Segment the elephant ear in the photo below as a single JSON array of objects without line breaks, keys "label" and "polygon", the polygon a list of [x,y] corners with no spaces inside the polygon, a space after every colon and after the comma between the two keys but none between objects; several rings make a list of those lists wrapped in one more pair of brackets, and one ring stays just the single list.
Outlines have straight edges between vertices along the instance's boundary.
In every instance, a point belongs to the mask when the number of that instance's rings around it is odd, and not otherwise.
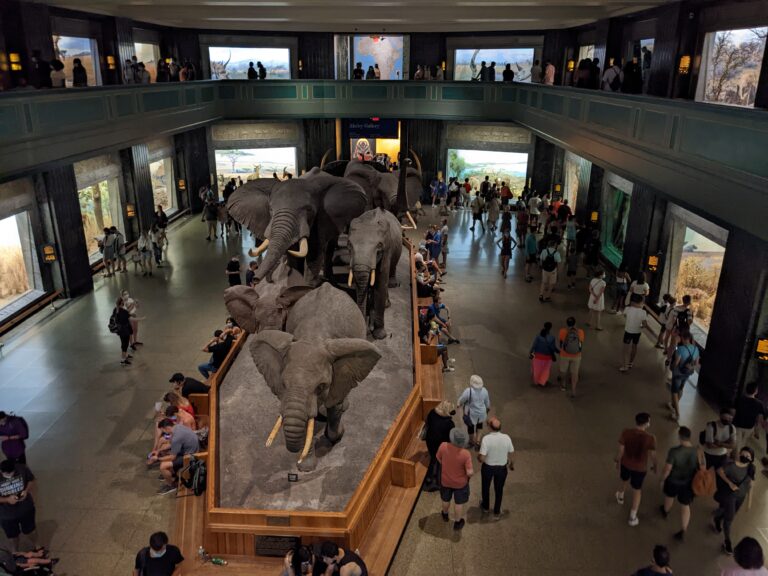
[{"label": "elephant ear", "polygon": [[254,363],[259,371],[263,375],[268,386],[275,395],[281,398],[284,391],[284,386],[282,378],[282,374],[285,356],[293,340],[292,334],[276,330],[266,330],[253,337],[250,346],[250,350]]},{"label": "elephant ear", "polygon": [[322,206],[323,210],[340,231],[344,230],[352,219],[362,214],[366,209],[368,200],[364,190],[360,185],[346,178],[338,178],[328,175],[328,185],[324,194]]},{"label": "elephant ear", "polygon": [[227,211],[232,218],[240,224],[247,227],[257,239],[264,239],[266,228],[270,220],[270,213],[269,200],[272,191],[279,181],[272,178],[262,178],[247,182],[231,194],[227,202]]},{"label": "elephant ear", "polygon": [[290,308],[303,297],[313,290],[315,288],[308,286],[293,286],[284,289],[279,295],[276,300],[276,303],[283,308]]},{"label": "elephant ear", "polygon": [[326,341],[325,346],[331,358],[333,373],[332,381],[325,405],[332,406],[339,404],[345,400],[350,391],[366,378],[381,357],[380,351],[374,345],[365,340],[356,338],[339,338]]},{"label": "elephant ear", "polygon": [[259,297],[259,295],[255,289],[251,287],[242,285],[237,285],[226,289],[224,293],[224,298],[226,307],[229,313],[236,321],[241,328],[250,333],[256,333],[256,322],[254,316],[254,306]]}]

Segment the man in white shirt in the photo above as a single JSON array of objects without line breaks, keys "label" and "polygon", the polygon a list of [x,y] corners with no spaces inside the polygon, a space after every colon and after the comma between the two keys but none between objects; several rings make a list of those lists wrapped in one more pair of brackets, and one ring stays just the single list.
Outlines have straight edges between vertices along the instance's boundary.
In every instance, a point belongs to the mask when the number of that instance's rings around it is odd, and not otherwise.
[{"label": "man in white shirt", "polygon": [[482,499],[480,504],[481,510],[485,513],[489,512],[490,487],[492,480],[494,487],[494,521],[501,520],[501,506],[503,494],[503,489],[508,473],[507,468],[514,471],[514,450],[512,442],[509,436],[501,432],[501,423],[498,418],[492,417],[487,421],[491,432],[482,438],[478,460],[482,463],[481,472]]},{"label": "man in white shirt", "polygon": [[632,367],[636,355],[638,342],[639,342],[642,330],[647,325],[647,314],[643,306],[643,296],[639,294],[631,294],[630,299],[630,306],[625,309],[625,330],[623,340],[624,344],[623,361],[623,365],[619,368],[620,372],[625,373]]}]

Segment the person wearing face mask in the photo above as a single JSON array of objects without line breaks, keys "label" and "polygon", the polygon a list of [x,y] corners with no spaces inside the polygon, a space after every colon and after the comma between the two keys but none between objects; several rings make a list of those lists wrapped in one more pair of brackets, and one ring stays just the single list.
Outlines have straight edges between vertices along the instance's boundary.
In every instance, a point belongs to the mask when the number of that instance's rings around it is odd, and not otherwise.
[{"label": "person wearing face mask", "polygon": [[151,535],[149,541],[149,546],[139,551],[136,557],[133,576],[171,576],[177,573],[177,566],[185,560],[178,547],[174,545],[168,544],[168,537],[166,533],[162,532],[156,532]]},{"label": "person wearing face mask", "polygon": [[673,572],[670,566],[670,555],[668,549],[662,545],[656,545],[653,550],[653,562],[648,566],[635,571],[632,576],[646,576],[667,575],[671,576]]},{"label": "person wearing face mask", "polygon": [[326,568],[325,563],[316,556],[312,548],[308,546],[297,545],[293,550],[289,550],[284,559],[283,571],[281,572],[281,576],[285,576],[324,575]]},{"label": "person wearing face mask", "polygon": [[720,504],[713,517],[713,522],[715,531],[724,535],[723,551],[727,554],[734,554],[731,542],[731,526],[736,515],[744,502],[748,498],[748,509],[751,505],[751,487],[755,477],[754,452],[750,447],[742,447],[739,452],[738,459],[727,463],[717,470],[717,490],[714,499]]},{"label": "person wearing face mask", "polygon": [[37,547],[36,524],[35,517],[36,513],[34,501],[32,494],[35,486],[35,477],[26,465],[17,463],[10,460],[4,460],[0,465],[0,524],[12,547],[12,552],[18,552],[20,535],[24,534],[32,541],[33,546]]},{"label": "person wearing face mask", "polygon": [[734,410],[729,408],[722,408],[720,411],[720,419],[715,421],[708,422],[704,430],[700,435],[700,443],[702,445],[705,456],[707,469],[712,468],[718,469],[724,465],[728,458],[728,456],[736,447],[736,430],[733,424]]}]

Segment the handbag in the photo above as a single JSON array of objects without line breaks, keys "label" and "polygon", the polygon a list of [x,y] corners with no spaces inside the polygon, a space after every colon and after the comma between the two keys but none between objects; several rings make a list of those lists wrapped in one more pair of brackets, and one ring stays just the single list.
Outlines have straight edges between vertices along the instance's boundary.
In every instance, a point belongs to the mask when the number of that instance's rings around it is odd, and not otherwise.
[{"label": "handbag", "polygon": [[692,491],[697,496],[706,496],[710,497],[714,495],[716,491],[716,485],[715,468],[700,468],[695,474],[692,481]]},{"label": "handbag", "polygon": [[465,407],[464,413],[462,418],[464,423],[468,428],[474,426],[473,422],[470,415],[470,407],[472,400],[472,393],[470,387],[469,392],[469,400]]}]

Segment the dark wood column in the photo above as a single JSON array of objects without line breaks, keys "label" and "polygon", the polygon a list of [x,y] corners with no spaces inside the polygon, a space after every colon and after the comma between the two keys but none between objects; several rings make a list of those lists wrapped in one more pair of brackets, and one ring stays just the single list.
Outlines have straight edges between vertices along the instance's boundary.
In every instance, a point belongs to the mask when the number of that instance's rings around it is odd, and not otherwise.
[{"label": "dark wood column", "polygon": [[186,180],[186,192],[180,200],[182,207],[187,208],[194,212],[202,211],[202,204],[197,191],[202,187],[210,184],[210,178],[211,168],[209,164],[209,156],[207,146],[206,128],[199,128],[175,135],[177,171],[178,178]]},{"label": "dark wood column", "polygon": [[648,82],[648,94],[661,97],[671,97],[679,52],[680,38],[680,25],[681,3],[677,2],[665,5],[659,9],[656,25],[656,34],[651,64],[650,75]]},{"label": "dark wood column", "polygon": [[422,181],[425,187],[435,178],[438,171],[444,168],[443,164],[446,158],[439,158],[443,134],[443,122],[439,120],[411,120],[407,122],[408,138],[410,147],[419,157],[422,167]]},{"label": "dark wood column", "polygon": [[755,108],[768,108],[768,43],[767,41],[763,57],[761,72],[759,77],[755,103]]},{"label": "dark wood column", "polygon": [[335,120],[331,119],[304,119],[305,149],[305,165],[307,170],[319,165],[326,151],[330,149],[331,153],[328,157],[328,161],[335,160],[335,155],[336,145]]},{"label": "dark wood column", "polygon": [[661,276],[661,266],[656,274],[649,272],[646,265],[648,255],[657,253],[659,249],[663,224],[666,213],[667,203],[655,190],[643,184],[635,183],[631,197],[630,211],[628,217],[627,229],[623,252],[623,260],[631,277],[635,279],[640,271],[645,271],[649,284],[653,284],[656,275]]},{"label": "dark wood column", "polygon": [[67,297],[72,298],[93,290],[92,274],[83,227],[74,169],[72,164],[44,172],[42,176],[43,187],[36,186],[36,191],[43,221],[44,237],[46,241],[56,243],[59,260],[56,268],[52,272],[54,287],[63,291]]},{"label": "dark wood column", "polygon": [[334,79],[334,39],[332,33],[303,33],[298,36],[298,58],[302,63],[302,69],[296,72],[296,77],[306,79]]},{"label": "dark wood column", "polygon": [[137,233],[141,230],[150,228],[154,218],[154,202],[149,164],[149,156],[147,144],[139,144],[125,150],[121,151],[121,160],[123,165],[124,179],[126,186],[126,202],[134,204],[137,223],[138,229],[133,229]]},{"label": "dark wood column", "polygon": [[732,404],[743,385],[750,357],[753,351],[752,344],[766,287],[766,271],[768,267],[768,243],[740,230],[732,230],[729,234],[706,346],[698,381],[699,392],[708,399],[723,405]]},{"label": "dark wood column", "polygon": [[592,164],[590,173],[588,190],[585,208],[585,218],[584,222],[588,222],[592,211],[596,211],[601,212],[601,200],[603,184],[605,173],[604,169],[598,165]]},{"label": "dark wood column", "polygon": [[534,145],[534,152],[531,189],[540,195],[551,192],[552,186],[553,170],[556,146],[540,137],[534,136],[535,140]]}]

